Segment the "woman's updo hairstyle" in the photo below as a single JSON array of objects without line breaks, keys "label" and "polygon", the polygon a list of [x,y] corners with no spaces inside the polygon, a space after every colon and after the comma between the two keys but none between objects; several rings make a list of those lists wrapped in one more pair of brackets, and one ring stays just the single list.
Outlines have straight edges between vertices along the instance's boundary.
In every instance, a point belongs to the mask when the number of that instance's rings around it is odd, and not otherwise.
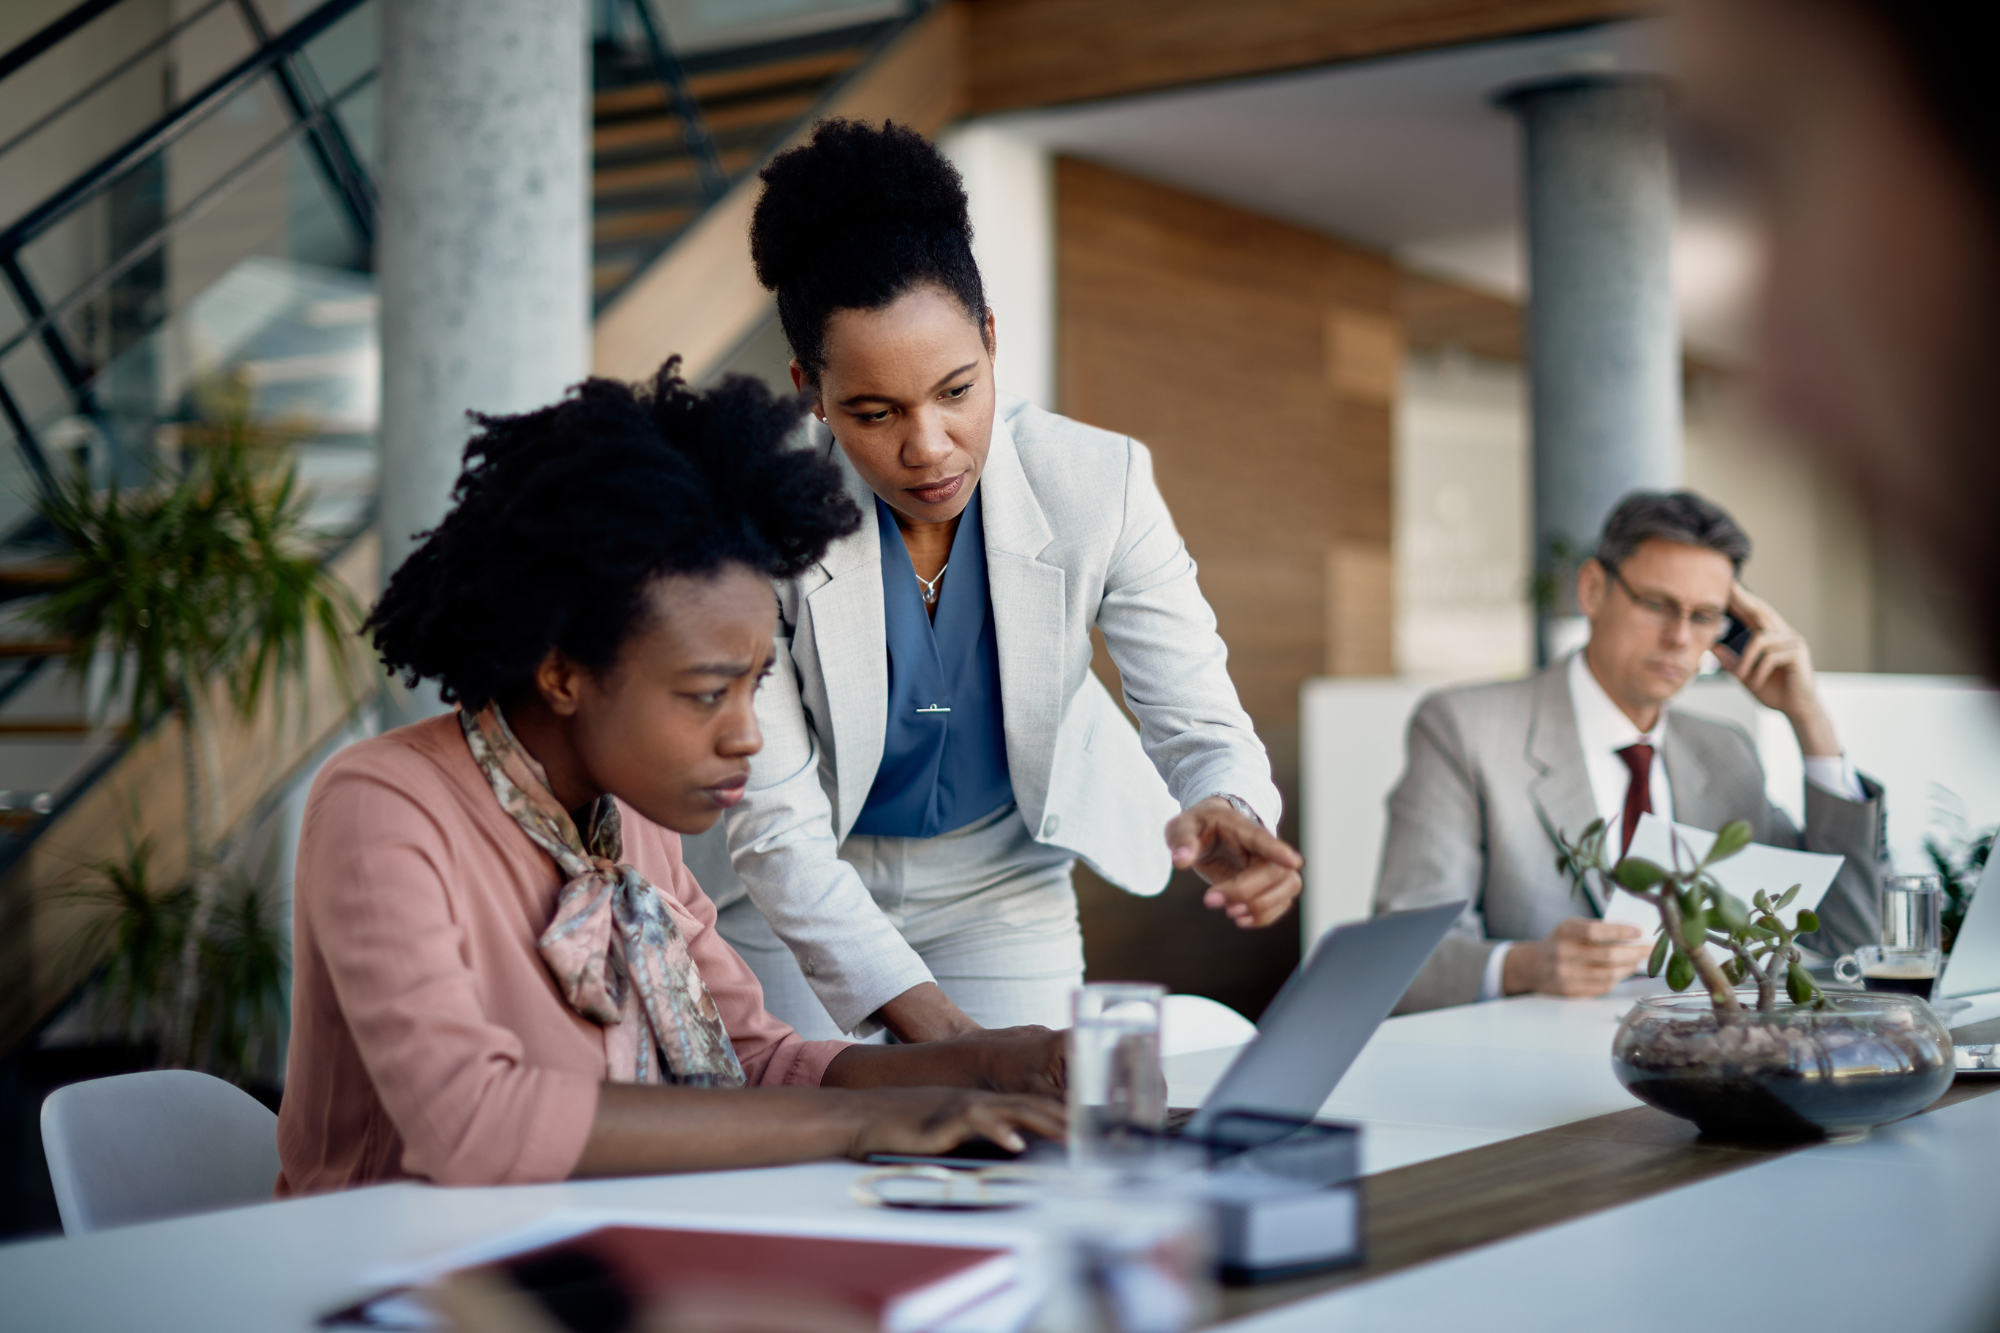
[{"label": "woman's updo hairstyle", "polygon": [[878,128],[857,120],[829,119],[818,123],[810,140],[777,156],[760,174],[765,186],[751,223],[751,251],[759,282],[776,293],[779,316],[790,347],[809,381],[816,384],[824,367],[824,330],[830,315],[840,309],[879,310],[917,286],[932,282],[950,294],[983,332],[986,310],[982,282],[972,255],[968,204],[959,173],[930,142],[911,129],[887,121]]},{"label": "woman's updo hairstyle", "polygon": [[647,388],[593,377],[548,408],[513,416],[478,416],[448,514],[396,571],[365,626],[385,665],[413,685],[420,677],[440,681],[444,700],[476,709],[530,687],[534,672],[552,647],[593,673],[607,671],[644,617],[646,587],[662,574],[705,575],[736,563],[781,579],[798,573],[861,521],[834,464],[788,444],[805,408],[748,377],[732,376],[699,393],[681,381],[674,357]]}]

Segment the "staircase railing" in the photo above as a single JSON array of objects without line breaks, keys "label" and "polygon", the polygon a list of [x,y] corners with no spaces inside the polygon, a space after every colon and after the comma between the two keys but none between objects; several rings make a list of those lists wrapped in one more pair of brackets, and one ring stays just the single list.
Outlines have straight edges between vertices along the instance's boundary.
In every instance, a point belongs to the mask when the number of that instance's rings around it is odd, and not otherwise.
[{"label": "staircase railing", "polygon": [[682,123],[683,142],[696,165],[704,196],[710,203],[726,192],[730,183],[701,109],[690,93],[685,73],[678,59],[665,39],[648,0],[628,0],[629,8],[641,32],[652,68],[665,93],[668,104]]},{"label": "staircase railing", "polygon": [[[84,106],[122,78],[143,78],[143,62],[166,59],[222,24],[253,48],[78,171],[49,183],[42,197],[7,201],[31,205],[0,228],[0,277],[21,317],[0,341],[0,415],[14,436],[23,490],[54,485],[57,466],[8,376],[38,373],[43,410],[90,420],[118,475],[120,443],[97,392],[119,348],[97,365],[72,336],[73,315],[148,262],[281,156],[303,147],[297,159],[323,186],[317,213],[342,254],[367,259],[374,246],[376,191],[338,113],[377,76],[373,54],[329,92],[306,49],[371,0],[327,0],[279,32],[271,33],[252,0],[207,0],[161,24],[46,107],[28,107],[0,149],[0,170],[12,154],[67,115],[104,140],[122,129],[104,101]],[[82,848],[115,847],[117,826],[171,768],[155,761],[163,740],[163,718],[137,718],[112,733],[39,719],[0,719],[0,743],[76,738],[82,763],[44,791],[0,793],[0,918],[13,938],[0,978],[0,1048],[43,1021],[72,978],[33,953],[36,914]],[[202,176],[166,216],[164,203],[117,233],[108,252],[49,283],[35,243],[68,225],[95,236],[96,217],[82,212],[157,162],[164,179],[170,150],[257,86],[271,91],[279,119],[249,144],[226,143],[229,155],[201,162]],[[0,94],[20,85],[8,82],[61,45],[94,42],[93,23],[119,24],[121,0],[85,0],[0,56]],[[44,690],[60,643],[0,642],[13,670],[0,687],[0,708],[13,709],[26,691]],[[46,592],[61,575],[60,561],[16,558],[0,567],[0,603]],[[368,511],[342,528],[325,559],[344,574],[373,519]],[[258,765],[289,755],[297,737],[261,736],[244,779],[268,780]],[[136,341],[154,338],[193,308],[151,310],[131,329]],[[21,349],[34,344],[57,375],[22,370]],[[321,727],[329,700],[315,700],[309,721]],[[33,525],[28,523],[0,544],[15,544]]]},{"label": "staircase railing", "polygon": [[[77,413],[102,425],[104,419],[93,390],[95,371],[73,347],[61,319],[156,252],[171,237],[235,190],[274,154],[304,137],[363,249],[372,247],[376,204],[373,186],[331,108],[374,78],[375,70],[365,71],[329,97],[322,92],[308,64],[298,58],[304,47],[368,0],[328,0],[282,32],[269,34],[252,0],[234,0],[258,48],[55,191],[0,232],[0,274],[27,322],[0,345],[0,363],[24,342],[39,340],[66,386]],[[292,119],[292,125],[54,302],[47,301],[22,264],[22,251],[146,159],[174,144],[262,77],[273,76]],[[122,0],[87,0],[0,56],[0,83],[67,38],[117,6]],[[27,468],[43,488],[52,483],[52,470],[34,427],[0,372],[0,408]],[[13,149],[34,132],[220,6],[211,3],[184,17],[126,60],[0,147],[0,153]],[[116,447],[109,430],[101,431],[109,447]]]},{"label": "staircase railing", "polygon": [[[600,13],[614,21],[598,30],[597,155],[593,173],[597,207],[593,285],[596,310],[602,315],[801,127],[836,104],[843,90],[932,8],[933,0],[905,0],[898,13],[723,49],[678,55],[650,0],[604,0]],[[673,120],[675,140],[637,143],[628,136],[632,128],[660,123],[662,110]],[[789,104],[778,117],[765,114],[773,101]]]}]

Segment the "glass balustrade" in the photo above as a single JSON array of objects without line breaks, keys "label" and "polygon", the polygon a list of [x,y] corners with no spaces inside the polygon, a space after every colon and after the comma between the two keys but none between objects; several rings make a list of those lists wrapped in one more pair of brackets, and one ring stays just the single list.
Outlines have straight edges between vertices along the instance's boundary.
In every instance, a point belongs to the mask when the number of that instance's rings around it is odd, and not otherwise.
[{"label": "glass balustrade", "polygon": [[[116,755],[126,720],[104,690],[111,663],[99,663],[81,680],[45,656],[53,648],[20,613],[47,573],[32,510],[39,485],[82,467],[97,485],[143,486],[172,455],[181,427],[213,413],[218,385],[241,385],[251,419],[287,438],[311,500],[307,520],[335,542],[368,522],[376,483],[379,366],[368,173],[375,159],[379,2],[305,8],[227,1],[184,7],[118,4],[0,82],[0,352],[0,858]],[[178,124],[173,114],[226,80],[290,23],[339,12],[284,60],[224,85]],[[89,169],[151,130],[157,139],[92,181]]]}]

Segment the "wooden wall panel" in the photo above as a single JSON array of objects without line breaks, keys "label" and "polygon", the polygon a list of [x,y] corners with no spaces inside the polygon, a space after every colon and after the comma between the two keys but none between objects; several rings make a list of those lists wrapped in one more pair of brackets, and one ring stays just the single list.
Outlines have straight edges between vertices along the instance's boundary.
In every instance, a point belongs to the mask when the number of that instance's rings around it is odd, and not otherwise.
[{"label": "wooden wall panel", "polygon": [[[1387,259],[1306,230],[1081,160],[1057,161],[1058,392],[1062,412],[1134,436],[1151,448],[1159,485],[1200,568],[1202,586],[1216,613],[1240,695],[1271,752],[1292,837],[1298,793],[1298,697],[1304,679],[1328,671],[1374,675],[1393,671],[1392,454],[1393,406],[1403,352],[1399,273]],[[1296,933],[1288,926],[1246,937],[1202,916],[1191,884],[1170,888],[1168,903],[1136,902],[1085,881],[1086,944],[1092,975],[1145,975],[1258,1012],[1296,956]],[[1099,669],[1113,684],[1117,675],[1100,650]]]},{"label": "wooden wall panel", "polygon": [[970,0],[968,99],[972,114],[1089,100],[1352,60],[1387,56],[1622,18],[1660,10],[1660,0],[1227,0]]}]

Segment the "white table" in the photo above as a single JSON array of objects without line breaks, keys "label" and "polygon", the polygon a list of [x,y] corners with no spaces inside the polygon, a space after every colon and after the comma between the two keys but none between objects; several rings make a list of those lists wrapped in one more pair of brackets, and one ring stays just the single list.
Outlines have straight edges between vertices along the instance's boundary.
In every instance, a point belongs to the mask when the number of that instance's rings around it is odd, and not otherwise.
[{"label": "white table", "polygon": [[[1363,1124],[1363,1169],[1370,1174],[1631,1107],[1637,1104],[1615,1079],[1608,1061],[1612,1035],[1634,996],[1661,989],[1655,983],[1632,982],[1606,999],[1583,1001],[1528,995],[1493,1004],[1463,1006],[1391,1019],[1377,1031],[1324,1107],[1324,1116]],[[1196,1106],[1236,1053],[1228,1049],[1183,1056],[1167,1061],[1172,1105]]]},{"label": "white table", "polygon": [[[1687,1307],[1661,1299],[1662,1287],[1693,1292],[1763,1256],[1799,1281],[1785,1292],[1750,1287],[1700,1308],[1730,1311],[1731,1327],[1794,1328],[1778,1300],[1812,1298],[1838,1328],[1865,1326],[1844,1316],[1865,1307],[1897,1330],[1942,1329],[1975,1289],[2000,1291],[1990,1257],[2000,1251],[2000,1095],[1907,1121],[1856,1145],[1819,1147],[1617,1209],[1339,1291],[1242,1322],[1256,1330],[1457,1327],[1480,1331],[1553,1326],[1685,1330]],[[421,1257],[565,1208],[649,1210],[687,1220],[791,1219],[903,1229],[913,1236],[992,1234],[993,1218],[887,1214],[853,1203],[846,1194],[859,1166],[824,1163],[778,1169],[481,1190],[395,1185],[0,1248],[0,1333],[93,1333],[98,1330],[306,1333],[316,1315],[360,1295],[366,1269]],[[1636,1105],[1609,1074],[1610,1034],[1629,997],[1583,1002],[1530,997],[1391,1020],[1379,1030],[1325,1109],[1363,1124],[1366,1168],[1374,1172]],[[1167,1070],[1174,1104],[1197,1102],[1233,1053],[1221,1050],[1174,1057]],[[1792,1216],[1815,1240],[1786,1240],[1778,1223]],[[1574,1291],[1590,1317],[1567,1320],[1558,1314]],[[1850,1303],[1855,1285],[1879,1289],[1875,1305]],[[1998,1000],[1957,1020],[2000,1016]]]},{"label": "white table", "polygon": [[1834,1331],[1892,1329],[1900,1333],[1938,1333],[2000,1329],[2000,1095],[1992,1095],[1906,1120],[1853,1145],[1824,1145],[1237,1321],[1227,1327],[1240,1333],[1348,1333],[1447,1329],[1478,1333],[1546,1333],[1553,1329],[1586,1329],[1594,1333],[1688,1333],[1692,1330]]}]

